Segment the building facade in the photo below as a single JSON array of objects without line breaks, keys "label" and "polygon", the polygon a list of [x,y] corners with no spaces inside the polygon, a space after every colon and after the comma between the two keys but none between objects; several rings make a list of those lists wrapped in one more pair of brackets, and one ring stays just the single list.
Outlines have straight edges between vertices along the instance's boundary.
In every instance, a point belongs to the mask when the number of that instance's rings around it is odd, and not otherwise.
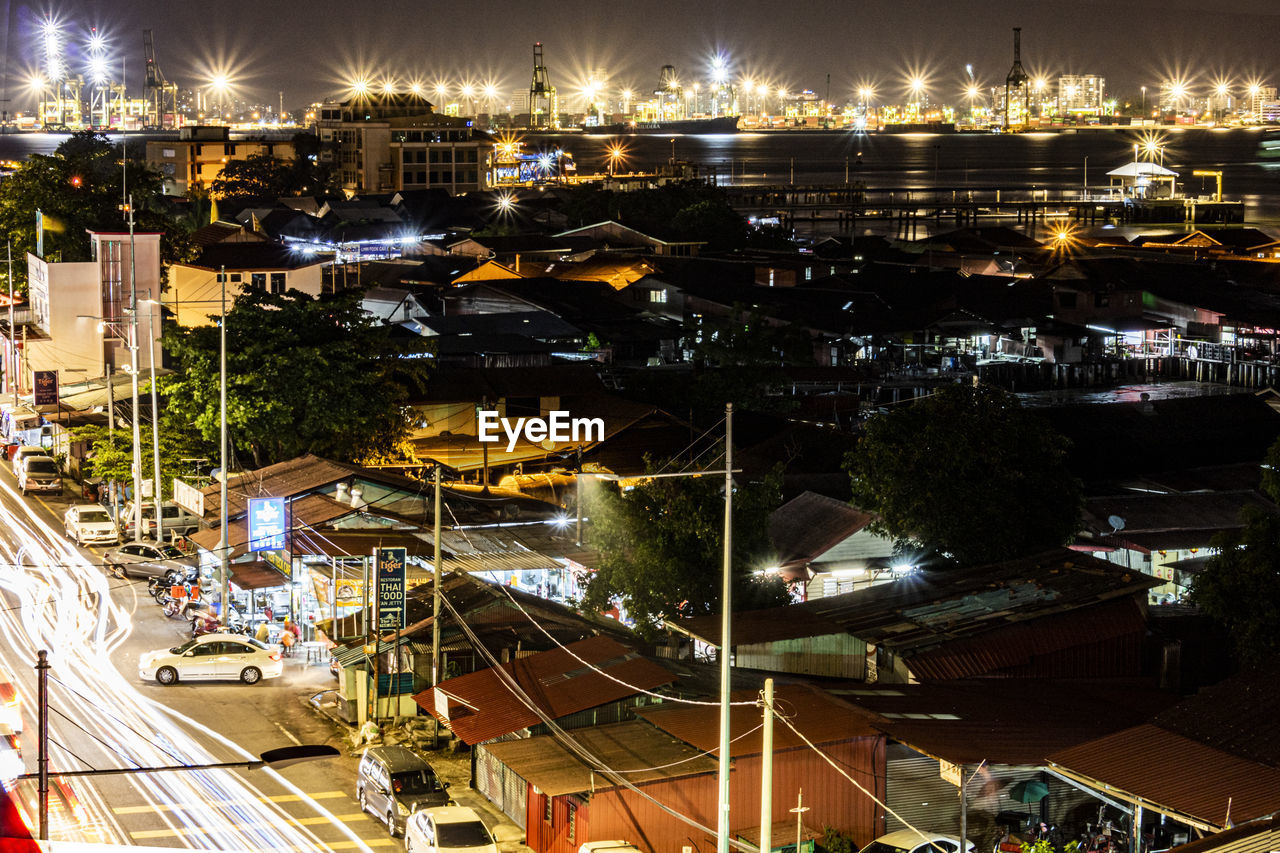
[{"label": "building facade", "polygon": [[209,189],[228,162],[247,159],[254,156],[267,155],[286,162],[294,159],[296,152],[292,140],[272,140],[263,138],[232,140],[226,127],[193,126],[182,129],[179,140],[149,140],[146,144],[146,164],[162,173],[166,195],[185,195],[194,188]]},{"label": "building facade", "polygon": [[395,192],[405,190],[444,189],[453,194],[486,190],[484,167],[486,144],[474,138],[471,120],[438,114],[426,99],[412,94],[395,94],[378,97],[365,96],[339,104],[322,105],[318,125],[322,148],[321,159],[334,164],[344,190],[350,193]]},{"label": "building facade", "polygon": [[1095,75],[1062,75],[1058,81],[1058,95],[1059,113],[1066,115],[1099,115],[1103,113],[1105,78]]}]

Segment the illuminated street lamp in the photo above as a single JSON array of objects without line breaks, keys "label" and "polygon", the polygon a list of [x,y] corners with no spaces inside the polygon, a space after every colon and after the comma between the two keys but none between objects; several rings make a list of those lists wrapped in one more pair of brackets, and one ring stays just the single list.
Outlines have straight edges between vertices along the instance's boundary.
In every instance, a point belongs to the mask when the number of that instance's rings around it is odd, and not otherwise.
[{"label": "illuminated street lamp", "polygon": [[440,111],[446,110],[448,95],[448,86],[446,82],[440,81],[434,85],[433,91],[439,103]]},{"label": "illuminated street lamp", "polygon": [[216,111],[220,121],[224,118],[224,108],[223,99],[228,90],[229,84],[228,77],[224,74],[217,74],[210,81],[210,88],[214,93],[216,97]]},{"label": "illuminated street lamp", "polygon": [[459,92],[460,97],[467,99],[468,109],[467,115],[474,115],[475,111],[474,104],[474,98],[475,90],[471,83],[465,83],[461,85]]},{"label": "illuminated street lamp", "polygon": [[612,141],[606,155],[608,163],[609,173],[611,177],[615,175],[617,165],[620,161],[625,160],[626,148],[620,143]]}]

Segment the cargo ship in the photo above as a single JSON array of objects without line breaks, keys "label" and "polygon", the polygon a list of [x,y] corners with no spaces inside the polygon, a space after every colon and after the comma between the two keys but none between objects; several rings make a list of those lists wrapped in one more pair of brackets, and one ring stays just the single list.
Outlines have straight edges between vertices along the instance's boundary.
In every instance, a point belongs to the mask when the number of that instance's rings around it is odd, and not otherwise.
[{"label": "cargo ship", "polygon": [[721,134],[736,133],[738,129],[739,116],[721,116],[709,118],[622,123],[583,128],[583,133],[594,134],[621,135],[634,134],[651,135],[672,134]]}]

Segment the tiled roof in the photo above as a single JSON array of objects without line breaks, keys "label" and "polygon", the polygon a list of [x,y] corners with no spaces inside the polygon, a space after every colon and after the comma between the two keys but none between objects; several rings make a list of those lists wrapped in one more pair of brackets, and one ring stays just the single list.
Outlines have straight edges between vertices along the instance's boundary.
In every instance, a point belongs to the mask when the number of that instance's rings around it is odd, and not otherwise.
[{"label": "tiled roof", "polygon": [[[871,725],[872,715],[818,689],[798,684],[779,685],[775,694],[775,705],[805,737],[815,744],[838,742],[861,737],[878,737],[881,733]],[[694,705],[665,703],[635,709],[637,714],[664,731],[702,751],[719,752],[719,705]],[[730,757],[755,755],[762,753],[761,709],[748,705],[733,705],[730,710]],[[774,722],[774,750],[802,747],[804,743],[786,724]],[[737,702],[759,698],[758,692],[734,691],[732,700]]]},{"label": "tiled roof", "polygon": [[[318,526],[356,512],[355,508],[323,495],[310,494],[288,502],[289,528],[286,532],[286,548],[293,549],[293,538],[308,527]],[[247,520],[241,519],[228,521],[228,543],[232,549],[232,559],[245,553],[248,540]],[[192,543],[206,550],[215,550],[221,535],[218,526],[199,531],[188,537]]]},{"label": "tiled roof", "polygon": [[[574,730],[568,735],[604,765],[627,774],[625,778],[636,784],[716,772],[717,762],[644,723],[634,721]],[[524,780],[535,786],[547,796],[594,791],[614,787],[610,781],[585,764],[553,736],[540,736],[485,745],[485,749]]]},{"label": "tiled roof", "polygon": [[1109,796],[1130,800],[1137,796],[1156,806],[1183,814],[1216,830],[1227,825],[1229,804],[1231,821],[1239,823],[1272,814],[1280,809],[1280,770],[1242,758],[1151,724],[1143,724],[1049,755],[1050,767],[1065,775],[1107,785]]},{"label": "tiled roof", "polygon": [[[502,666],[535,705],[553,719],[614,702],[675,680],[669,672],[609,638],[597,636],[546,652],[542,652]],[[461,740],[472,745],[539,724],[542,718],[511,691],[506,681],[491,668],[444,681],[413,698],[425,710],[445,723]],[[447,697],[451,717],[446,720],[436,712],[436,691]]]}]

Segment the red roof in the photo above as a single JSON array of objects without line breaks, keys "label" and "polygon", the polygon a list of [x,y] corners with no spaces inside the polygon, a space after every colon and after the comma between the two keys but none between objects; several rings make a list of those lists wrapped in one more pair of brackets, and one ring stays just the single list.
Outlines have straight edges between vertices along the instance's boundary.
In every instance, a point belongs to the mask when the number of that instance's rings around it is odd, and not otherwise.
[{"label": "red roof", "polygon": [[1231,821],[1238,824],[1280,811],[1280,770],[1231,754],[1147,723],[1049,755],[1050,766],[1066,775],[1108,785],[1110,795],[1132,800],[1133,795],[1164,809],[1175,810],[1219,829],[1226,825],[1229,802]]},{"label": "red roof", "polygon": [[[674,681],[674,677],[660,666],[645,659],[632,650],[606,637],[597,636],[501,665],[536,706],[553,719],[614,702]],[[417,704],[442,722],[467,744],[474,745],[539,724],[542,717],[513,692],[507,682],[493,668],[446,680],[414,697]],[[447,713],[441,713],[437,707],[437,692],[447,705]]]}]

